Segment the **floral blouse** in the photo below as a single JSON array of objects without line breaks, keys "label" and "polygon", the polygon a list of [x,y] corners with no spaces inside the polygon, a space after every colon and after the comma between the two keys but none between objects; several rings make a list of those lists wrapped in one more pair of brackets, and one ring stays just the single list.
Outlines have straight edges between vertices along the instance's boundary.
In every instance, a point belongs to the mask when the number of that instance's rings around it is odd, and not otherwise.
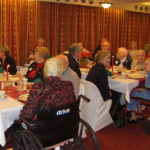
[{"label": "floral blouse", "polygon": [[73,87],[72,83],[68,81],[63,81],[59,79],[61,78],[55,77],[49,77],[42,83],[38,83],[34,84],[29,94],[28,101],[24,106],[20,114],[20,119],[27,120],[30,122],[32,122],[36,121],[37,118],[38,108],[42,106],[43,107],[47,110],[49,110],[53,107],[65,106],[66,104],[70,104],[77,100],[75,96]]}]

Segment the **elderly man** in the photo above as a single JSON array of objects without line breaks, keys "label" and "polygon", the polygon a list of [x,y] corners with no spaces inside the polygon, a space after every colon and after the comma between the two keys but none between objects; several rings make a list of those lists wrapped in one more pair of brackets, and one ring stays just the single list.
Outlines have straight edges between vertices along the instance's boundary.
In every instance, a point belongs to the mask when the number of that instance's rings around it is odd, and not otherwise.
[{"label": "elderly man", "polygon": [[97,46],[94,52],[94,57],[98,51],[103,50],[109,50],[110,52],[110,44],[106,39],[102,39],[100,42],[100,45]]},{"label": "elderly man", "polygon": [[69,55],[66,56],[68,56],[69,66],[70,68],[76,72],[79,78],[81,78],[81,72],[79,66],[79,60],[81,56],[82,51],[81,50],[79,46],[77,45],[79,44],[72,44],[69,49]]},{"label": "elderly man", "polygon": [[69,64],[67,56],[66,56],[62,54],[59,55],[55,57],[60,60],[62,63],[65,71],[63,73],[61,79],[65,81],[69,81],[72,82],[72,83],[74,87],[74,91],[76,96],[76,100],[78,98],[79,94],[80,79],[79,78],[75,72],[69,67]]},{"label": "elderly man", "polygon": [[121,67],[123,67],[129,70],[131,69],[131,65],[132,61],[130,58],[127,58],[128,52],[126,48],[122,47],[120,49],[119,47],[117,54],[117,58],[114,63],[114,65]]},{"label": "elderly man", "polygon": [[137,50],[136,55],[136,59],[132,62],[131,69],[133,71],[144,71],[145,59],[146,55],[145,51],[141,49],[142,50]]}]

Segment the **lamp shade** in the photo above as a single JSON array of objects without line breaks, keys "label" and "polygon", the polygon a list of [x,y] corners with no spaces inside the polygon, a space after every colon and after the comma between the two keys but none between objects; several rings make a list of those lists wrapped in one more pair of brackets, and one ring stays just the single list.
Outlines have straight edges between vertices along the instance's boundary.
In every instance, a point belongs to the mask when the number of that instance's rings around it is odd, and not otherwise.
[{"label": "lamp shade", "polygon": [[100,2],[100,4],[101,4],[103,8],[108,8],[113,4],[111,2],[103,1],[105,2]]}]

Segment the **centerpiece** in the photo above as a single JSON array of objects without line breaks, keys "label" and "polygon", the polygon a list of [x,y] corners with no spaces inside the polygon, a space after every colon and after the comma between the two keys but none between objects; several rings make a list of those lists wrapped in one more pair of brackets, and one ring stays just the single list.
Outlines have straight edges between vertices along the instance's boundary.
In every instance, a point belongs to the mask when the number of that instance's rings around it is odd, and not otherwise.
[{"label": "centerpiece", "polygon": [[80,63],[80,67],[85,68],[87,68],[88,62],[89,64],[91,57],[92,59],[92,55],[91,52],[87,51],[83,51],[81,55]]}]

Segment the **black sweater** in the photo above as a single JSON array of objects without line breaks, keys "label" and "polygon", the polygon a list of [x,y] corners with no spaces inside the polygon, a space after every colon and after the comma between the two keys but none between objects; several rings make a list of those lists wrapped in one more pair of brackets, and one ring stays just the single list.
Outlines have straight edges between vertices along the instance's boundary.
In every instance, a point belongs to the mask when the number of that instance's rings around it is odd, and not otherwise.
[{"label": "black sweater", "polygon": [[7,65],[10,65],[8,69],[9,73],[12,75],[16,74],[17,70],[16,68],[16,64],[14,58],[7,55],[3,66],[2,65],[2,61],[0,58],[0,66],[6,71],[7,69]]},{"label": "black sweater", "polygon": [[104,100],[105,101],[109,99],[110,99],[110,95],[109,93],[110,91],[108,83],[108,79],[106,70],[104,65],[100,63],[101,64],[97,64],[92,67],[89,72],[86,79],[87,80],[95,84],[98,88]]}]

